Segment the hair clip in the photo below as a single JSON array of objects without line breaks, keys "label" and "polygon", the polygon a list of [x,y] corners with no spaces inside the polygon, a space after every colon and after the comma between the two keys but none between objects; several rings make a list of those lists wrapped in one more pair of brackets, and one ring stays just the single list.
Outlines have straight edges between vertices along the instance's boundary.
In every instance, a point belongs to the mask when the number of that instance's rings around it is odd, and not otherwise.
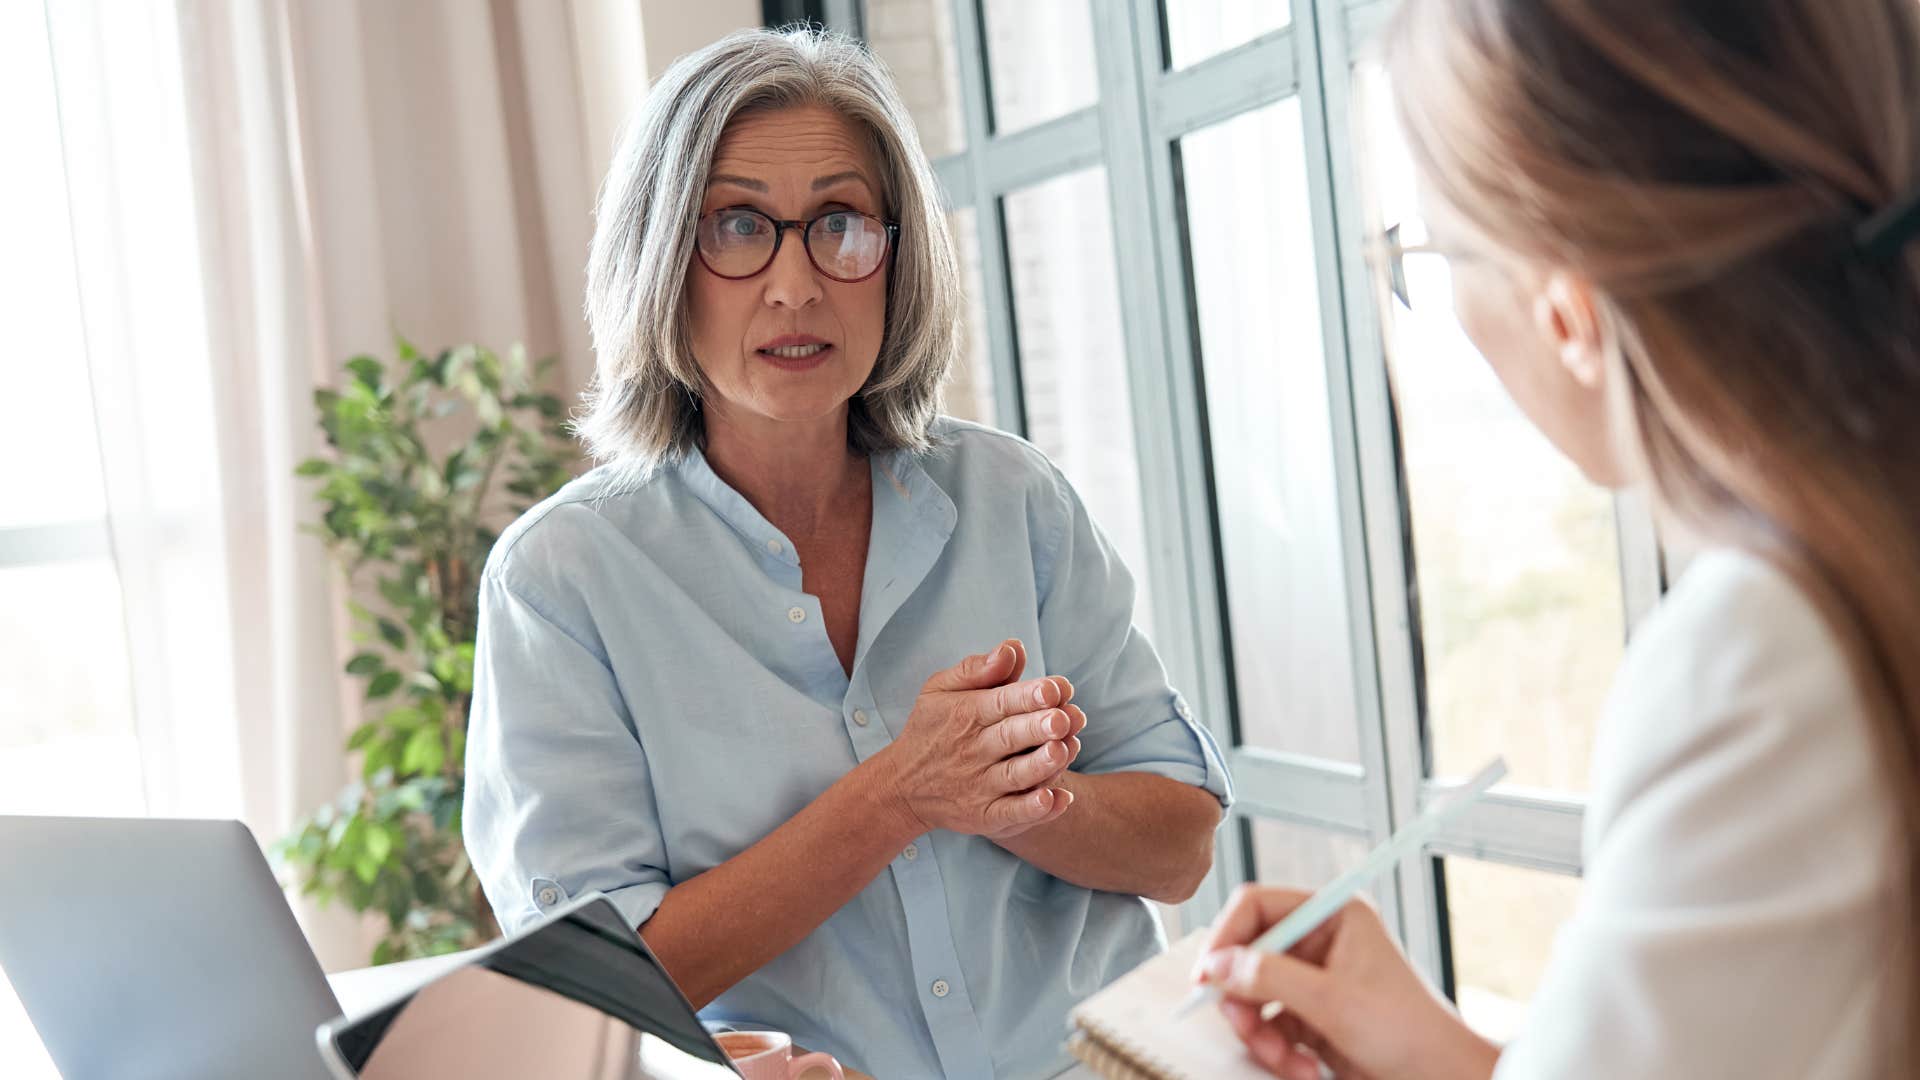
[{"label": "hair clip", "polygon": [[1920,238],[1920,186],[1905,197],[1864,221],[1855,231],[1856,246],[1869,258],[1878,260],[1891,258],[1915,240]]}]

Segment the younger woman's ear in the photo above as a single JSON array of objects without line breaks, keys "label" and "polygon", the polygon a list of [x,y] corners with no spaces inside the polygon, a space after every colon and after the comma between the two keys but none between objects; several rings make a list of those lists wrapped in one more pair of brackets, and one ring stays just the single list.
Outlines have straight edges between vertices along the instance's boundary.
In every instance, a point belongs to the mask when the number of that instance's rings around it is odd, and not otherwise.
[{"label": "younger woman's ear", "polygon": [[1575,380],[1588,389],[1598,389],[1605,373],[1604,336],[1590,285],[1583,280],[1563,270],[1549,272],[1535,300],[1533,314],[1535,326],[1554,350],[1561,364]]}]

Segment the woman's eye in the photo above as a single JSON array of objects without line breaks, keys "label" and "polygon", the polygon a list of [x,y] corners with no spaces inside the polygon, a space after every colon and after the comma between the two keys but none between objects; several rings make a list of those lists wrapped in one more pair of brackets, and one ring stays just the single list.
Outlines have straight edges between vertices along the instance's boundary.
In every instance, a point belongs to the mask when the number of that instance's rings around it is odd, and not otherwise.
[{"label": "woman's eye", "polygon": [[827,217],[824,224],[828,232],[836,234],[843,233],[850,230],[853,226],[853,215],[844,213],[837,213]]},{"label": "woman's eye", "polygon": [[744,237],[753,235],[759,231],[759,222],[750,215],[739,215],[729,219],[726,223],[725,228],[735,235]]}]

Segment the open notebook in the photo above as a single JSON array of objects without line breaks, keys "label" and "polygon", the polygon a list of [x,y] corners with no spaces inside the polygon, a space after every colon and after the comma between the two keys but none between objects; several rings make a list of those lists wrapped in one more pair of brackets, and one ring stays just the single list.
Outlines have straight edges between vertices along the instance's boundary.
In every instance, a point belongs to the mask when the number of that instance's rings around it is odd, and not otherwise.
[{"label": "open notebook", "polygon": [[1116,1080],[1272,1080],[1251,1058],[1217,1007],[1203,1007],[1176,1021],[1171,1014],[1193,987],[1189,977],[1206,932],[1194,933],[1082,1003],[1069,1015],[1073,1030],[1068,1045],[1071,1052],[1101,1076]]}]

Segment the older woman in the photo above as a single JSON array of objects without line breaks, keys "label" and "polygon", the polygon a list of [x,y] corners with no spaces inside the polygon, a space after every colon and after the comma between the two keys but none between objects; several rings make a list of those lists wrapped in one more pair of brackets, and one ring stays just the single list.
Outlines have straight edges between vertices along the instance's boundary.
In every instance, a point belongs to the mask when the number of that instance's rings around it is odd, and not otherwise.
[{"label": "older woman", "polygon": [[611,895],[707,1019],[774,1028],[882,1077],[1036,1076],[1058,1071],[1067,1008],[1163,946],[1147,897],[1178,903],[1204,878],[1228,783],[1219,755],[1130,621],[1133,582],[1061,473],[1023,440],[936,416],[940,385],[956,354],[957,269],[929,170],[891,80],[859,45],[827,35],[749,31],[683,59],[665,74],[622,143],[601,199],[587,285],[599,370],[582,434],[605,464],[531,511],[498,541],[485,575],[464,819],[470,853],[501,924],[515,929],[585,889]]}]

